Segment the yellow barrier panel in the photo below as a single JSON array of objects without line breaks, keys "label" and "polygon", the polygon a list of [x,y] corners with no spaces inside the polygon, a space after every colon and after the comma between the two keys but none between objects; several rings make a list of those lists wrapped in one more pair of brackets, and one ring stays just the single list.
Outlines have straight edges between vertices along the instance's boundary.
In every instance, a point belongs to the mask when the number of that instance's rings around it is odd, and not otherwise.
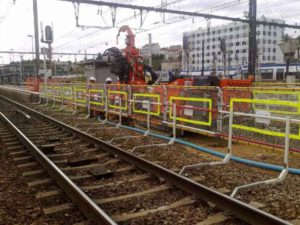
[{"label": "yellow barrier panel", "polygon": [[[149,113],[150,115],[159,116],[160,114],[160,107],[161,109],[160,103],[161,105],[160,95],[158,94],[148,94],[138,93],[134,93],[133,95],[133,99],[136,100],[138,100],[135,98],[139,97],[154,98],[155,98],[158,100],[156,101],[153,102],[157,103],[155,106],[157,106],[157,110],[153,112],[153,111],[150,110]],[[133,105],[133,112],[138,113],[144,114],[148,114],[148,110],[147,109],[145,110],[137,109],[136,106],[136,102],[134,102]],[[143,101],[148,102],[147,100],[141,100]],[[149,101],[150,103],[151,104],[152,101]],[[151,109],[151,105],[150,105],[150,109]],[[147,106],[148,108],[148,105]]]},{"label": "yellow barrier panel", "polygon": [[[209,111],[208,121],[201,121],[189,119],[184,118],[176,116],[176,120],[193,124],[200,125],[211,126],[212,122],[212,99],[206,98],[198,98],[182,97],[170,96],[170,100],[169,100],[171,107],[172,105],[173,100],[193,101],[196,102],[206,102],[210,105],[209,106],[207,110]],[[173,119],[172,112],[174,110],[169,110],[170,119]]]},{"label": "yellow barrier panel", "polygon": [[[230,110],[233,110],[234,104],[235,103],[239,103],[262,104],[277,105],[293,107],[298,108],[300,103],[296,102],[291,102],[278,100],[258,99],[247,99],[231,98],[230,103]],[[271,136],[284,137],[286,136],[286,134],[282,132],[273,131],[252,127],[236,124],[232,124],[232,127],[235,128],[244,130],[248,131],[267,135]],[[298,135],[294,134],[290,134],[290,138],[300,140],[300,129]]]},{"label": "yellow barrier panel", "polygon": [[47,96],[49,97],[53,97],[54,95],[54,88],[53,90],[54,86],[52,84],[48,84],[47,89]]},{"label": "yellow barrier panel", "polygon": [[[263,109],[263,110],[274,113],[282,114],[295,115],[299,115],[300,113],[300,92],[283,91],[265,90],[255,90],[254,89],[253,94],[254,99],[260,99],[256,97],[260,94],[274,94],[283,96],[286,95],[292,95],[297,96],[297,101],[292,101],[290,102],[294,102],[298,104],[298,107],[294,107],[298,110],[294,111],[289,111],[277,110],[267,109],[269,108]],[[259,109],[254,105],[256,104],[253,104],[253,108],[255,109]],[[271,100],[275,100],[275,99],[273,99]],[[276,100],[277,101],[277,98]]]},{"label": "yellow barrier panel", "polygon": [[[100,90],[92,89],[90,91],[90,104],[93,105],[100,106],[104,105],[104,90]],[[102,101],[97,101],[100,100]]]},{"label": "yellow barrier panel", "polygon": [[55,86],[53,87],[54,95],[55,100],[56,99],[60,99],[61,101],[62,97],[62,93],[61,89],[62,91],[61,86]]},{"label": "yellow barrier panel", "polygon": [[39,91],[40,97],[46,97],[47,95],[47,91],[45,83],[41,83],[40,86],[40,90]]},{"label": "yellow barrier panel", "polygon": [[[115,100],[122,101],[122,97],[121,97],[122,95],[125,96],[125,104],[123,107],[121,103],[121,109],[126,110],[128,109],[127,98],[128,95],[127,92],[123,91],[108,91],[108,99],[112,99],[110,97],[113,95],[115,102],[117,101]],[[109,100],[109,107],[117,109],[120,109],[120,107],[118,103],[116,104],[111,104]],[[115,97],[119,96],[118,97],[118,98]]]},{"label": "yellow barrier panel", "polygon": [[86,88],[81,86],[76,86],[75,85],[74,90],[76,97],[76,102],[79,103],[86,103]]},{"label": "yellow barrier panel", "polygon": [[73,100],[73,93],[72,92],[73,88],[72,87],[68,87],[64,86],[63,89],[63,99],[72,100]]}]

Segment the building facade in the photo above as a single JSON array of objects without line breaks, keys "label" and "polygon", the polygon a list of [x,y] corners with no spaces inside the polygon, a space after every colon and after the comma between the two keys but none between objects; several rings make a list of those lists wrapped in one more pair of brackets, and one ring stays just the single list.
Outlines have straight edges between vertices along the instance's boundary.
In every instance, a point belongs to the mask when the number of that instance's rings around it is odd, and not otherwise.
[{"label": "building facade", "polygon": [[[142,56],[146,58],[150,57],[150,46],[151,45],[147,44],[143,46],[141,50],[141,52]],[[156,55],[160,54],[160,45],[157,43],[153,43],[151,44],[152,50],[151,48],[152,54],[152,55]]]},{"label": "building facade", "polygon": [[[203,29],[203,28],[189,32],[183,33],[184,44],[184,49],[182,61],[183,70],[196,71],[202,69],[202,55],[204,52],[204,70],[215,70],[221,73],[236,69],[236,70],[248,64],[248,50],[249,26],[246,24],[238,22],[232,22],[227,24]],[[257,44],[258,48],[257,50],[258,64],[263,63],[270,63],[275,64],[284,62],[283,54],[279,47],[278,43],[282,41],[284,33],[284,28],[266,25],[257,25]],[[263,17],[258,19],[273,22],[284,23],[284,20],[270,19]],[[201,48],[204,43],[204,49]]]}]

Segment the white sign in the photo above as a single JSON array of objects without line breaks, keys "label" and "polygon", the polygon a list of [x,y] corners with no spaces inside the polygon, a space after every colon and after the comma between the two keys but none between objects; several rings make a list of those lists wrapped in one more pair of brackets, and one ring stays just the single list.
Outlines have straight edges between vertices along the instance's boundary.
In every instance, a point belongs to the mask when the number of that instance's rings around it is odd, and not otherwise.
[{"label": "white sign", "polygon": [[[270,124],[270,119],[268,118],[255,118],[255,122],[258,123],[260,123],[268,125]],[[270,112],[261,110],[256,110],[256,115],[260,116],[264,116],[269,117],[271,116]]]},{"label": "white sign", "polygon": [[116,105],[120,103],[120,99],[119,96],[116,95],[115,98],[115,102],[114,100],[115,104]]},{"label": "white sign", "polygon": [[184,115],[189,116],[193,116],[193,106],[188,105],[184,105]]},{"label": "white sign", "polygon": [[149,107],[149,103],[151,103],[145,100],[143,100],[142,105],[142,106],[144,109],[148,109]]}]

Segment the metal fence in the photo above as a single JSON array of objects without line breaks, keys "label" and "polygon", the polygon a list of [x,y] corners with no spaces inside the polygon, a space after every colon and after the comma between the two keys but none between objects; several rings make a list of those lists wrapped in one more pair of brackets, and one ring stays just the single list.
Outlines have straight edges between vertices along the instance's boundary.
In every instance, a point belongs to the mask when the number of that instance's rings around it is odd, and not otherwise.
[{"label": "metal fence", "polygon": [[[138,85],[134,86],[114,84],[109,85],[99,84],[71,83],[49,83],[47,84],[42,84],[40,90],[40,97],[49,105],[61,104],[62,110],[67,106],[72,107],[76,112],[80,109],[86,110],[89,115],[92,114],[104,113],[107,120],[109,116],[114,116],[132,119],[136,123],[142,126],[153,129],[169,129],[175,125],[177,129],[212,135],[216,135],[228,137],[229,129],[229,111],[241,114],[233,116],[232,125],[232,134],[233,139],[243,140],[271,146],[283,148],[286,133],[283,119],[269,119],[272,118],[289,118],[292,120],[300,120],[300,88],[256,87],[226,87],[221,89],[217,87],[189,86],[146,86]],[[299,124],[291,122],[290,127],[290,145],[292,150],[300,151],[300,133]],[[250,114],[254,116],[247,116],[243,114]]]}]

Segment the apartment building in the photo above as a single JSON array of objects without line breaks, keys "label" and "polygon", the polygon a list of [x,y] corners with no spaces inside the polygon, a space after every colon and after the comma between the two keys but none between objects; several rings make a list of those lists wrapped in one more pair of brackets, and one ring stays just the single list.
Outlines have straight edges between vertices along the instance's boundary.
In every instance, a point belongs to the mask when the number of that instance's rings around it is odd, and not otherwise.
[{"label": "apartment building", "polygon": [[[232,69],[231,70],[237,69],[248,64],[248,44],[249,26],[246,24],[238,22],[231,22],[227,24],[208,28],[200,28],[196,30],[184,33],[183,38],[185,43],[183,43],[185,48],[182,59],[183,70],[198,71],[202,69],[202,51],[204,51],[204,67],[205,71],[215,69],[222,72],[226,61],[226,70]],[[283,54],[278,45],[282,41],[284,33],[284,29],[278,26],[264,25],[257,25],[257,44],[258,48],[257,51],[258,63],[266,63],[270,64],[283,63],[284,61]],[[263,20],[271,22],[284,23],[284,20],[273,19],[262,17],[257,20]],[[221,43],[223,38],[225,44],[225,51],[221,51]],[[204,40],[204,49],[201,48]],[[225,52],[226,57],[223,56]]]}]

